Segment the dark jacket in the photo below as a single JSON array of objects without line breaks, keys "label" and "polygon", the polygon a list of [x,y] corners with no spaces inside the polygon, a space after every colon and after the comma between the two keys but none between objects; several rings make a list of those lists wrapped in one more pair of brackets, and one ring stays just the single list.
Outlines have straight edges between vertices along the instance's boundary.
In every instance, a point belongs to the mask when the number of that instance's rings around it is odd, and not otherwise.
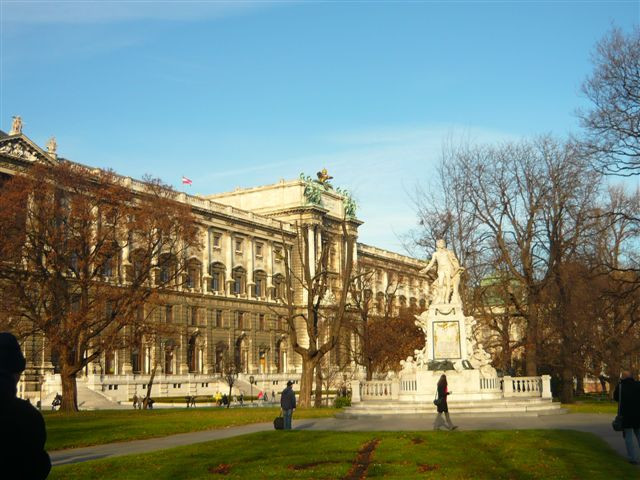
[{"label": "dark jacket", "polygon": [[296,401],[295,394],[291,386],[287,386],[281,393],[281,399],[280,401],[282,410],[290,410],[296,408]]},{"label": "dark jacket", "polygon": [[438,392],[438,399],[442,399],[442,401],[437,407],[437,412],[440,413],[444,412],[448,412],[447,397],[450,394],[447,392],[447,388],[445,385],[441,385],[439,384],[437,388]]},{"label": "dark jacket", "polygon": [[4,478],[45,479],[49,474],[51,467],[50,458],[45,450],[46,434],[44,419],[40,413],[30,403],[15,396],[15,382],[5,375],[0,374],[0,477]]},{"label": "dark jacket", "polygon": [[635,381],[631,378],[626,378],[617,385],[614,394],[614,400],[620,402],[620,412],[623,418],[623,428],[640,428],[640,382]]}]

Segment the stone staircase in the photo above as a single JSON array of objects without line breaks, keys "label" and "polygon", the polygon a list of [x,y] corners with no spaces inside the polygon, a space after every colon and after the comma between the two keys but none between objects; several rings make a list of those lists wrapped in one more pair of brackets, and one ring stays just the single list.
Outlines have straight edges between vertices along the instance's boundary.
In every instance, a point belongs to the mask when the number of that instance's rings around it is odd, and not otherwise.
[{"label": "stone staircase", "polygon": [[[81,410],[98,410],[121,409],[131,408],[128,406],[122,405],[109,399],[100,393],[90,389],[81,379],[77,379],[77,384],[78,408]],[[51,404],[55,396],[55,392],[43,398],[42,404],[44,409],[49,410],[51,409]]]},{"label": "stone staircase", "polygon": [[[483,417],[500,416],[540,416],[566,413],[566,410],[562,408],[560,403],[538,397],[530,398],[515,398],[467,401],[461,402],[452,400],[448,402],[449,411],[457,416],[464,415]],[[344,418],[353,418],[394,415],[432,415],[436,413],[436,407],[431,403],[396,402],[367,400],[344,409],[338,416]]]}]

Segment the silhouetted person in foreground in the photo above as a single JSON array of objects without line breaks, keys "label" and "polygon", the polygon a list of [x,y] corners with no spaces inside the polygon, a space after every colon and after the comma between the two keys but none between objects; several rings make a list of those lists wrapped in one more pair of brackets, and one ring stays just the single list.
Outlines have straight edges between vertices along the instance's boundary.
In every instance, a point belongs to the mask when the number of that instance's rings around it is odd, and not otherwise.
[{"label": "silhouetted person in foreground", "polygon": [[296,401],[295,394],[292,388],[293,382],[288,380],[287,386],[282,392],[280,401],[284,419],[284,430],[292,429],[292,414],[296,407]]},{"label": "silhouetted person in foreground", "polygon": [[[439,430],[441,426],[445,426],[448,430],[454,430],[458,426],[454,426],[449,415],[447,400],[448,395],[452,393],[448,391],[448,387],[446,375],[442,374],[437,384],[437,411],[438,413],[434,423],[434,430]],[[446,424],[442,418],[442,413],[444,413],[446,418]]]},{"label": "silhouetted person in foreground", "polygon": [[[622,372],[620,383],[616,387],[614,393],[614,398],[619,404],[621,417],[622,415],[623,434],[630,463],[636,465],[640,465],[640,454],[637,448],[640,447],[640,382],[635,381],[630,371],[626,370]],[[638,445],[634,445],[634,437]]]},{"label": "silhouetted person in foreground", "polygon": [[45,450],[46,433],[44,420],[41,414],[27,401],[17,398],[17,391],[16,387],[26,362],[15,337],[11,333],[1,332],[0,338],[0,478],[21,478],[33,480],[45,479],[50,472],[51,464],[49,456]]}]

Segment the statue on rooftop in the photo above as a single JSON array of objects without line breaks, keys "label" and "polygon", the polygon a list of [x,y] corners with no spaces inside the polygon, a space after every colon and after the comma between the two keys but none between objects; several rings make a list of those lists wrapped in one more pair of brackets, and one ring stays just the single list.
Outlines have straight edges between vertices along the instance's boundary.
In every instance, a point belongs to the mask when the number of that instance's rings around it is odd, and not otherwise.
[{"label": "statue on rooftop", "polygon": [[52,155],[56,155],[57,147],[57,143],[55,137],[51,137],[47,143],[46,145],[48,153]]},{"label": "statue on rooftop", "polygon": [[22,132],[22,120],[20,116],[13,116],[13,118],[11,128],[9,135],[14,135],[23,133]]}]

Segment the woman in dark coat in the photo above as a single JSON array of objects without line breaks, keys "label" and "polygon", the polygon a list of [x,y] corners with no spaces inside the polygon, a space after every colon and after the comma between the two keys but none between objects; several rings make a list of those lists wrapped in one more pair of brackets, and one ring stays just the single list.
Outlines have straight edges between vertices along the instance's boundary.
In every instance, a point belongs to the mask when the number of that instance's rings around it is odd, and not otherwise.
[{"label": "woman in dark coat", "polygon": [[634,436],[637,441],[638,447],[640,447],[640,383],[635,381],[629,371],[624,371],[621,376],[621,380],[614,391],[614,399],[619,402],[620,414],[622,416],[623,434],[630,463],[637,465],[640,463],[640,455],[634,441]]},{"label": "woman in dark coat", "polygon": [[[439,430],[441,426],[445,426],[448,430],[453,430],[459,427],[453,425],[448,411],[447,396],[453,392],[448,392],[446,375],[442,374],[437,385],[437,398],[438,402],[437,407],[437,415],[434,424],[434,430]],[[443,412],[445,414],[446,424],[442,417]]]}]

